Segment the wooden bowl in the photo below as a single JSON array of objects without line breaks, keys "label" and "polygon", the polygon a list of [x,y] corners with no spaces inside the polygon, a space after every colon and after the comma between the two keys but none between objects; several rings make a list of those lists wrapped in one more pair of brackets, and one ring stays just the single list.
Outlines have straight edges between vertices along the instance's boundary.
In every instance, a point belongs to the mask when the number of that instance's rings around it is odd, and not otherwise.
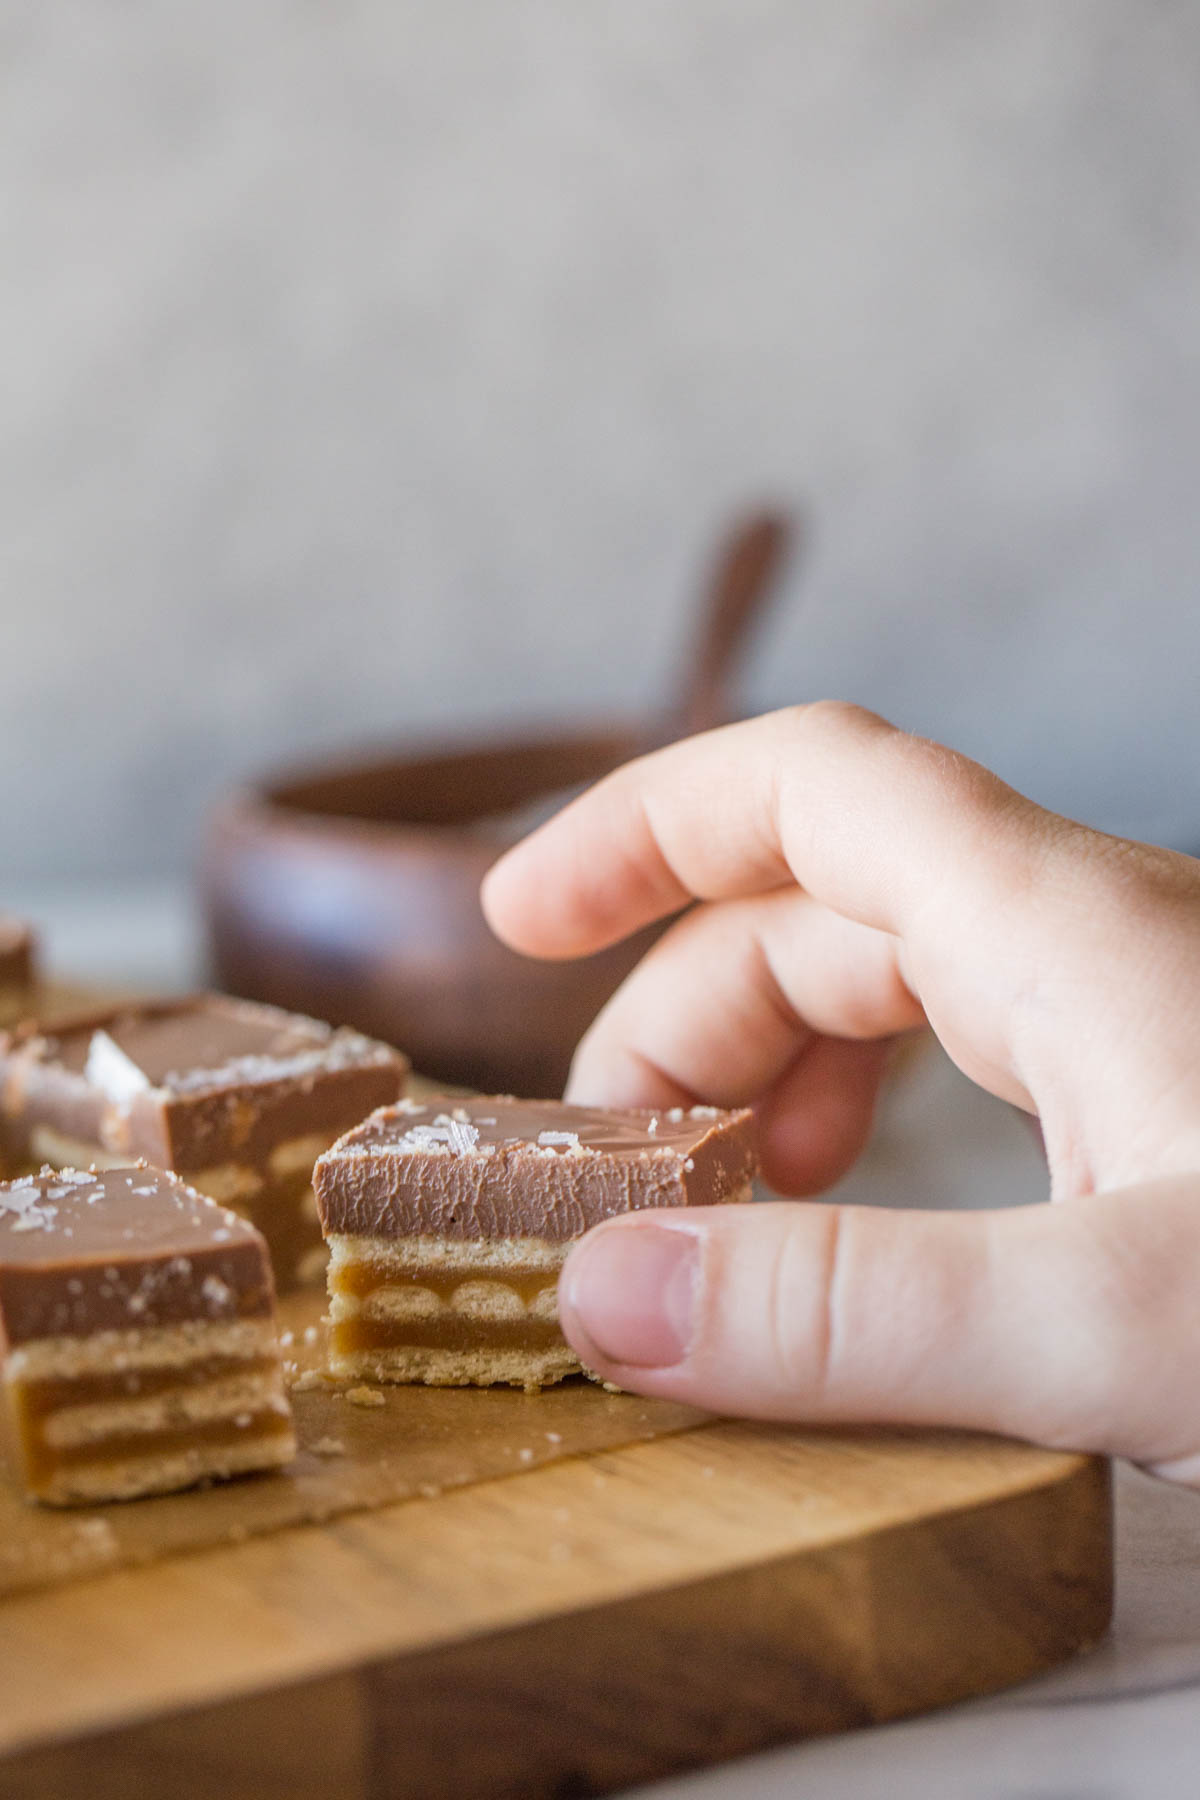
[{"label": "wooden bowl", "polygon": [[480,882],[494,858],[556,803],[653,744],[718,723],[731,714],[732,678],[753,626],[776,586],[794,533],[793,521],[772,511],[740,519],[720,544],[674,703],[647,726],[605,724],[581,733],[411,753],[285,777],[231,798],[212,821],[203,868],[204,905],[215,977],[229,991],[360,1028],[400,1045],[425,1075],[479,1089],[549,1096],[561,1092],[575,1044],[594,1016],[658,933],[656,927],[593,957],[567,963],[543,963],[519,957],[492,938],[479,905]]},{"label": "wooden bowl", "polygon": [[490,1090],[552,1095],[562,1090],[574,1046],[592,1018],[656,935],[653,929],[598,955],[572,962],[544,963],[521,957],[497,942],[487,926],[478,901],[481,878],[499,852],[559,799],[642,750],[645,735],[609,727],[589,734],[438,750],[287,777],[230,798],[211,821],[203,867],[204,909],[215,978],[227,990],[365,1030],[403,1047],[419,1069],[443,1081]]}]

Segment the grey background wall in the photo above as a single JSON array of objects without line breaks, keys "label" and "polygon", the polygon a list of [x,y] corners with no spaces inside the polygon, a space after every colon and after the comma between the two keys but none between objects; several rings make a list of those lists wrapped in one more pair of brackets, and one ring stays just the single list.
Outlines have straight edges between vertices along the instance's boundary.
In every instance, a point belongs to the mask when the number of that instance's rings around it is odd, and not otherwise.
[{"label": "grey background wall", "polygon": [[979,753],[1039,797],[1115,826],[1200,844],[1200,535],[1195,497],[1200,466],[1200,11],[1185,1],[1046,0],[641,0],[572,9],[547,0],[365,0],[43,7],[10,0],[0,24],[0,877],[182,867],[209,799],[243,771],[318,745],[651,703],[669,680],[708,541],[744,496],[803,497],[815,525],[812,554],[749,674],[748,705],[838,692]]}]

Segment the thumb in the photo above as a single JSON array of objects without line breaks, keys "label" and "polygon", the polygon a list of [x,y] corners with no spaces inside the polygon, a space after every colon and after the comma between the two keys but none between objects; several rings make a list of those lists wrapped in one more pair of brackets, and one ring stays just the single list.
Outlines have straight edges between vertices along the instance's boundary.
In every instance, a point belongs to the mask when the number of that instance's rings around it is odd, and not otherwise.
[{"label": "thumb", "polygon": [[589,1369],[633,1392],[684,1400],[723,1414],[792,1421],[933,1424],[991,1430],[1058,1446],[1121,1454],[1200,1484],[1200,1394],[1192,1378],[1200,1355],[1200,1314],[1193,1271],[1200,1265],[1200,1179],[1186,1178],[1092,1198],[1072,1206],[1035,1206],[994,1213],[918,1213],[788,1202],[640,1213],[606,1223],[584,1237],[564,1265],[559,1311],[565,1332]]}]

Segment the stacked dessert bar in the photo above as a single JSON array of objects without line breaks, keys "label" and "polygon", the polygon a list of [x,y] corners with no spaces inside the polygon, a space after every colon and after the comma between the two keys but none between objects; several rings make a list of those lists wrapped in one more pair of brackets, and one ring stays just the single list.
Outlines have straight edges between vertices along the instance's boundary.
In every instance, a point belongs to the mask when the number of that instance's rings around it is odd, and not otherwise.
[{"label": "stacked dessert bar", "polygon": [[272,1008],[208,995],[110,1008],[45,1028],[27,1018],[33,963],[29,933],[0,926],[0,999],[21,1022],[0,1033],[0,1172],[18,1177],[0,1188],[0,1337],[17,1460],[31,1495],[55,1505],[131,1497],[283,1464],[296,1452],[276,1333],[275,1289],[296,1286],[329,1264],[329,1371],[336,1377],[448,1385],[505,1383],[535,1390],[580,1370],[557,1322],[557,1278],[570,1248],[591,1226],[625,1211],[748,1200],[755,1171],[753,1115],[702,1108],[617,1112],[508,1097],[405,1099],[408,1061],[388,1045]]},{"label": "stacked dessert bar", "polygon": [[556,1283],[570,1246],[592,1225],[629,1210],[748,1200],[755,1170],[753,1114],[700,1107],[659,1112],[611,1112],[565,1104],[492,1098],[401,1103],[382,1109],[320,1157],[314,1177],[321,1223],[330,1247],[331,1370],[341,1376],[447,1385],[505,1383],[535,1389],[579,1371],[580,1364],[558,1326]]},{"label": "stacked dessert bar", "polygon": [[170,1175],[142,1166],[104,1171],[43,1172],[0,1188],[0,1331],[16,1455],[29,1493],[52,1504],[124,1499],[283,1464],[295,1454],[295,1439],[278,1350],[270,1263],[260,1233]]}]

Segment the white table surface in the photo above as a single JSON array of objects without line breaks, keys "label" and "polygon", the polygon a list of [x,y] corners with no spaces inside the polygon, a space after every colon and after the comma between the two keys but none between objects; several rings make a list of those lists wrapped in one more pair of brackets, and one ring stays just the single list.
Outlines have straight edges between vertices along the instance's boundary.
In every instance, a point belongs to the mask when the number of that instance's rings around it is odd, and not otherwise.
[{"label": "white table surface", "polygon": [[[1117,1469],[1117,1603],[1113,1631],[1097,1650],[1052,1674],[1007,1693],[901,1724],[803,1744],[636,1791],[652,1800],[940,1800],[941,1796],[992,1800],[1169,1800],[1200,1793],[1200,1495],[1182,1492],[1123,1467]],[[938,1055],[918,1057],[887,1099],[874,1146],[842,1191],[854,1199],[901,1206],[1002,1205],[1044,1198],[1045,1178],[1033,1136],[1020,1118],[978,1093]],[[54,973],[175,988],[199,980],[204,966],[198,931],[181,887],[159,883],[131,889],[5,889],[0,901],[39,920]]]}]

